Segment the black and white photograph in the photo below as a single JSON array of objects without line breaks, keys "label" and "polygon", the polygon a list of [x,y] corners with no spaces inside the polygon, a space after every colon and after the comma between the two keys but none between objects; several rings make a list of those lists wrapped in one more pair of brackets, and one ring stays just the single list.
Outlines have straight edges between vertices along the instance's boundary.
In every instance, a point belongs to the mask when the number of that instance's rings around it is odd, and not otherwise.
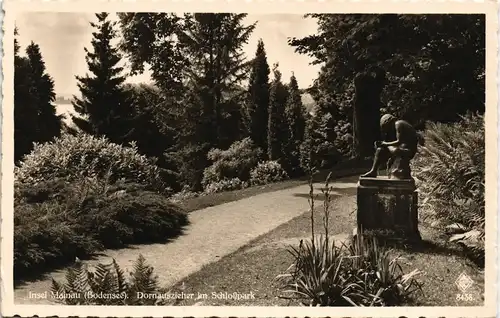
[{"label": "black and white photograph", "polygon": [[[3,99],[2,208],[10,205],[12,213],[3,209],[2,222],[9,218],[9,228],[2,226],[2,250],[6,239],[11,241],[8,264],[2,253],[2,271],[11,278],[12,286],[4,284],[13,315],[16,307],[31,308],[31,314],[49,313],[68,305],[95,308],[96,315],[117,316],[116,306],[126,306],[136,314],[160,307],[226,308],[229,316],[235,307],[300,308],[302,314],[319,307],[341,307],[339,314],[356,307],[392,307],[395,315],[405,315],[402,307],[431,308],[457,307],[491,316],[496,303],[496,162],[496,86],[487,90],[496,80],[496,69],[486,69],[497,48],[487,31],[496,33],[496,5],[461,13],[350,12],[340,13],[302,11],[295,13],[257,12],[201,11],[140,11],[121,11],[118,1],[111,11],[94,4],[95,11],[34,11],[26,4],[12,15],[11,35],[3,39],[10,69],[11,105]],[[122,315],[133,315],[124,307]]]}]

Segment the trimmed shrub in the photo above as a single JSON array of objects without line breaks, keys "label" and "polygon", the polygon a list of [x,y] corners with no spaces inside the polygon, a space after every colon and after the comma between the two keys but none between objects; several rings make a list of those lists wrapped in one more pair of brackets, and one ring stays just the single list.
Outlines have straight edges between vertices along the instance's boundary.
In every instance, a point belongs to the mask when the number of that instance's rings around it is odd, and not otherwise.
[{"label": "trimmed shrub", "polygon": [[34,186],[16,183],[14,209],[14,264],[16,277],[37,269],[42,271],[55,265],[71,261],[78,257],[85,257],[105,248],[116,248],[132,244],[158,242],[178,235],[187,223],[187,214],[179,207],[160,194],[145,190],[145,186],[136,184],[120,183],[110,185],[96,178],[82,178],[81,180],[69,182],[66,178],[40,182]]},{"label": "trimmed shrub", "polygon": [[282,181],[288,178],[286,171],[282,167],[277,161],[265,161],[267,162],[262,162],[257,165],[250,173],[250,185],[262,185]]},{"label": "trimmed shrub", "polygon": [[246,181],[250,176],[250,172],[257,164],[263,152],[253,144],[253,142],[249,137],[242,140],[234,142],[227,150],[211,149],[208,154],[208,159],[213,163],[204,170],[202,183],[205,189],[210,184],[215,184],[221,182],[225,182],[224,179],[230,179],[238,178],[239,180]]},{"label": "trimmed shrub", "polygon": [[205,191],[207,193],[215,193],[229,191],[237,190],[246,187],[246,183],[242,182],[239,178],[233,178],[231,179],[223,179],[217,182],[215,182],[211,183],[206,186]]},{"label": "trimmed shrub", "polygon": [[104,137],[96,137],[85,134],[74,135],[66,134],[50,143],[36,144],[33,151],[25,157],[16,170],[16,180],[21,183],[34,184],[63,177],[69,181],[76,180],[86,177],[108,177],[111,183],[121,179],[130,182],[138,183],[144,185],[150,190],[168,193],[169,189],[164,181],[164,177],[168,179],[165,171],[156,166],[154,161],[143,155],[139,154],[135,145],[127,147],[111,143]]},{"label": "trimmed shrub", "polygon": [[[485,191],[485,137],[484,116],[468,114],[459,122],[451,124],[429,123],[424,135],[425,141],[425,146],[420,147],[420,152],[413,162],[414,175],[417,180],[419,188],[424,204],[424,211],[434,217],[445,221],[443,225],[448,226],[454,223],[460,224],[463,229],[463,234],[470,233],[477,233],[481,235],[463,235],[462,243],[477,252],[477,257],[484,258]],[[459,240],[456,236],[452,239]]]}]

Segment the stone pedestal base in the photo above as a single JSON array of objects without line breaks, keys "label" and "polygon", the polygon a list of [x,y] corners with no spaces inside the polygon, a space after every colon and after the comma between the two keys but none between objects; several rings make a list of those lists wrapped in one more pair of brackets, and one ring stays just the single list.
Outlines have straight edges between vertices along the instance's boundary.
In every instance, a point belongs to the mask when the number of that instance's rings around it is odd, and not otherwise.
[{"label": "stone pedestal base", "polygon": [[418,199],[415,183],[413,179],[398,180],[385,177],[369,178],[360,177],[357,190],[357,225],[358,229],[367,230],[388,230],[404,234],[405,238],[412,240],[420,240],[421,238],[418,228],[418,211],[417,207]]}]

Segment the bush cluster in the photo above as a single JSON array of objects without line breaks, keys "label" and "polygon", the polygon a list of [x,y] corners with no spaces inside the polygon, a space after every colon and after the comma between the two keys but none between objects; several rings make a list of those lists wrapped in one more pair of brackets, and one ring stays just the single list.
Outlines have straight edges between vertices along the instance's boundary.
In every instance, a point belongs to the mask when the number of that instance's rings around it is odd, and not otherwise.
[{"label": "bush cluster", "polygon": [[277,161],[273,161],[259,162],[262,155],[261,149],[255,146],[253,142],[249,137],[232,144],[227,150],[213,149],[208,153],[208,159],[212,161],[212,164],[204,170],[204,175],[202,183],[205,193],[212,193],[242,189],[250,185],[261,185],[281,181],[288,178],[287,173]]},{"label": "bush cluster", "polygon": [[34,270],[43,270],[62,263],[71,261],[78,257],[85,257],[105,248],[117,248],[131,244],[156,242],[165,240],[179,234],[183,226],[187,224],[187,214],[164,196],[147,190],[144,185],[120,182],[110,185],[103,179],[89,177],[78,180],[70,180],[62,178],[31,184],[17,183],[15,188],[14,217],[14,253],[15,275],[20,276]]},{"label": "bush cluster", "polygon": [[104,136],[100,138],[85,134],[79,134],[75,136],[70,134],[66,134],[51,142],[43,144],[36,144],[33,151],[24,157],[24,159],[16,169],[16,180],[21,183],[34,184],[59,178],[65,178],[69,180],[76,180],[86,177],[95,177],[102,178],[108,175],[111,183],[120,180],[142,184],[146,186],[148,190],[158,191],[164,193],[169,193],[168,180],[169,182],[168,172],[159,168],[152,159],[140,154],[135,146],[127,147],[109,142]]},{"label": "bush cluster", "polygon": [[260,162],[255,168],[251,170],[250,175],[250,185],[260,185],[277,182],[287,179],[288,177],[287,173],[277,161],[267,161],[265,162]]},{"label": "bush cluster", "polygon": [[[466,246],[477,253],[477,257],[484,258],[485,191],[485,139],[484,117],[479,115],[468,114],[459,122],[451,124],[429,123],[424,135],[426,145],[421,147],[413,163],[414,175],[418,182],[420,193],[425,204],[423,210],[429,212],[435,217],[444,221],[445,227],[457,222],[463,230],[463,236],[455,236],[454,239],[461,241]],[[477,233],[480,235],[471,235]]]},{"label": "bush cluster", "polygon": [[251,169],[255,167],[259,160],[262,154],[261,149],[255,146],[253,142],[250,138],[245,138],[245,139],[235,142],[226,150],[223,150],[215,148],[210,150],[208,154],[208,159],[213,163],[204,170],[202,183],[205,188],[211,184],[221,182],[226,179],[230,179],[248,180]]},{"label": "bush cluster", "polygon": [[246,187],[247,183],[243,182],[238,178],[234,178],[230,179],[223,179],[219,181],[213,182],[209,184],[205,187],[205,193],[209,194],[210,193],[216,193],[228,191],[238,190]]}]

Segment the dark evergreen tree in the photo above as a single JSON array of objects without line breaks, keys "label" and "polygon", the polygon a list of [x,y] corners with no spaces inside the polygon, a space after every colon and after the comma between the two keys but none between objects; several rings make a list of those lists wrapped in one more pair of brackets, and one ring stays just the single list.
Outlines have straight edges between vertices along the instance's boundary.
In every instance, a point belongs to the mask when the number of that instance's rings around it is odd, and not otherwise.
[{"label": "dark evergreen tree", "polygon": [[[29,62],[27,58],[19,55],[20,46],[15,38],[14,47],[14,132],[14,151],[15,163],[19,162],[23,156],[31,151],[38,132],[38,111],[35,104],[32,100],[30,92],[29,73]],[[14,34],[17,35],[17,27]]]},{"label": "dark evergreen tree", "polygon": [[281,78],[282,77],[281,73],[278,69],[279,66],[277,62],[273,67],[274,78],[271,84],[270,91],[270,98],[268,114],[268,156],[270,160],[277,160],[282,163],[285,152],[284,142],[288,139],[288,127],[285,115],[285,110],[288,93],[286,86],[282,83]]},{"label": "dark evergreen tree", "polygon": [[267,130],[268,124],[269,92],[270,88],[269,79],[270,69],[268,64],[263,41],[260,39],[258,43],[256,54],[252,62],[252,68],[250,74],[248,92],[248,100],[246,101],[245,114],[246,128],[250,137],[258,147],[264,150],[267,150]]},{"label": "dark evergreen tree", "polygon": [[188,58],[189,62],[184,72],[186,86],[184,108],[182,115],[183,129],[178,141],[186,149],[181,149],[175,154],[181,170],[190,172],[189,182],[194,189],[200,189],[203,169],[209,165],[206,155],[211,148],[226,149],[235,141],[242,137],[242,129],[241,106],[245,92],[240,83],[246,78],[248,72],[249,64],[245,59],[243,47],[256,25],[243,25],[242,21],[247,14],[224,14],[202,13],[184,16],[184,30],[178,34],[184,56]]},{"label": "dark evergreen tree", "polygon": [[[20,47],[15,37],[14,42],[14,154],[14,159],[17,164],[24,155],[30,152],[33,148],[33,142],[46,142],[51,140],[60,134],[61,128],[61,117],[56,115],[56,111],[53,103],[55,99],[54,86],[52,78],[46,72],[45,65],[38,45],[31,43],[26,50],[27,56],[24,57],[19,55]],[[15,35],[19,34],[15,28]]]},{"label": "dark evergreen tree", "polygon": [[285,159],[283,163],[285,169],[290,176],[295,176],[301,173],[300,162],[300,146],[304,139],[305,127],[306,123],[304,106],[302,102],[301,95],[296,78],[292,73],[288,87],[288,98],[286,104],[285,113],[288,129],[288,138],[283,142],[284,144]]},{"label": "dark evergreen tree", "polygon": [[38,112],[38,131],[37,142],[47,142],[60,135],[62,126],[61,116],[56,114],[54,84],[53,79],[46,72],[45,64],[42,57],[39,46],[32,42],[26,49],[30,72],[30,93],[32,100],[36,105]]},{"label": "dark evergreen tree", "polygon": [[256,25],[243,25],[242,21],[247,14],[227,14],[199,13],[201,14],[186,15],[184,21],[185,27],[183,32],[178,36],[183,47],[184,55],[189,58],[189,63],[185,73],[189,89],[189,93],[194,100],[193,107],[198,107],[199,123],[198,131],[203,142],[207,142],[212,147],[226,148],[241,136],[237,130],[240,126],[241,119],[240,102],[244,92],[239,84],[247,77],[249,64],[245,59],[243,47]]},{"label": "dark evergreen tree", "polygon": [[83,131],[95,135],[105,136],[115,143],[121,144],[131,141],[130,137],[133,119],[133,111],[128,94],[123,87],[125,77],[121,75],[123,68],[118,66],[121,59],[120,53],[116,47],[112,46],[111,41],[116,37],[115,24],[108,19],[108,13],[97,13],[97,23],[89,23],[97,30],[93,33],[92,50],[85,49],[88,68],[93,75],[87,75],[83,77],[76,76],[81,94],[81,98],[74,97],[73,105],[75,110],[81,117],[72,116],[73,122]]}]

